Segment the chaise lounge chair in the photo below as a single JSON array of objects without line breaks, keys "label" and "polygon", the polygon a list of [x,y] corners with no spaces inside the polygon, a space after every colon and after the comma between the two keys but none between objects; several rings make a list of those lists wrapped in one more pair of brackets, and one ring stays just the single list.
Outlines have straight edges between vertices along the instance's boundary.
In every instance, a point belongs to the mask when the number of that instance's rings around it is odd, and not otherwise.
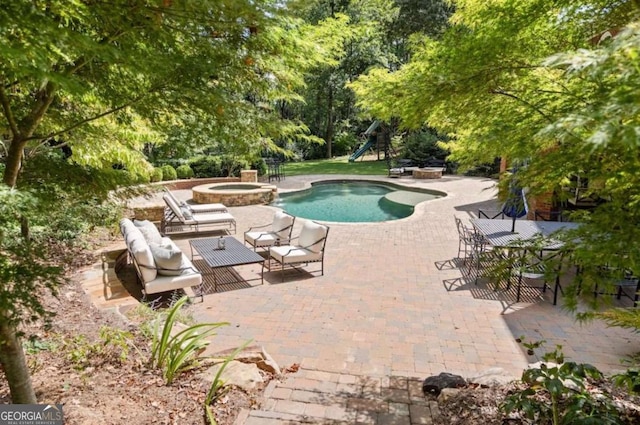
[{"label": "chaise lounge chair", "polygon": [[186,208],[195,214],[207,213],[216,212],[228,212],[227,208],[224,204],[220,203],[198,204],[189,204],[183,201],[179,201],[168,188],[164,188],[166,194],[181,208]]},{"label": "chaise lounge chair", "polygon": [[[244,241],[253,247],[255,252],[257,248],[262,248],[267,249],[272,246],[277,246],[283,244],[288,244],[291,238],[291,235],[296,218],[283,211],[277,211],[274,216],[273,222],[265,225],[251,227],[244,234]],[[258,229],[266,229],[264,230],[256,230]]]},{"label": "chaise lounge chair", "polygon": [[303,226],[297,238],[299,244],[295,245],[274,246],[270,248],[267,264],[271,267],[272,261],[281,265],[282,277],[282,281],[284,281],[284,272],[285,266],[294,268],[298,265],[305,265],[316,262],[320,263],[320,271],[322,276],[324,273],[324,251],[329,227],[313,221],[306,221]]},{"label": "chaise lounge chair", "polygon": [[236,232],[236,222],[234,217],[228,212],[205,213],[198,214],[192,213],[186,208],[181,208],[170,196],[165,194],[163,198],[167,206],[161,224],[161,231],[165,234],[188,232],[198,232],[207,228],[219,228],[226,229],[230,234],[230,231]]}]

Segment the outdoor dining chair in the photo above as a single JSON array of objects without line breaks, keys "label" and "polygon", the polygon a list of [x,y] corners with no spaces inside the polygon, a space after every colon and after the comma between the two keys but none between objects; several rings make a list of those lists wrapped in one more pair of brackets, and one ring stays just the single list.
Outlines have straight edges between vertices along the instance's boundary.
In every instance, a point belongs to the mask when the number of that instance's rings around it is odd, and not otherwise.
[{"label": "outdoor dining chair", "polygon": [[619,301],[623,295],[633,301],[633,306],[636,307],[638,303],[640,295],[640,279],[628,270],[622,270],[606,266],[600,268],[602,279],[610,282],[612,288],[616,291],[612,293],[601,290],[596,282],[594,289],[594,296],[603,295],[614,295]]},{"label": "outdoor dining chair", "polygon": [[[562,265],[562,255],[557,251],[553,251],[523,248],[516,250],[512,250],[511,253],[513,260],[511,265],[512,275],[516,280],[516,302],[520,301],[522,290],[523,287],[540,289],[543,294],[549,289],[553,294],[553,305],[557,304],[558,292],[562,293],[562,289],[560,285],[560,273]],[[507,286],[507,291],[512,283],[510,279]]]},{"label": "outdoor dining chair", "polygon": [[476,252],[480,251],[485,247],[481,236],[475,233],[473,229],[465,225],[460,218],[454,216],[459,238],[457,258],[460,258],[466,265],[467,258],[472,258]]},{"label": "outdoor dining chair", "polygon": [[474,229],[465,225],[460,218],[454,217],[459,235],[458,258],[461,258],[464,265],[467,265],[467,260],[469,260],[469,270],[475,277],[473,282],[477,285],[481,275],[487,270],[489,270],[495,262],[501,258],[502,254],[500,250],[493,250],[481,234],[477,233]]}]

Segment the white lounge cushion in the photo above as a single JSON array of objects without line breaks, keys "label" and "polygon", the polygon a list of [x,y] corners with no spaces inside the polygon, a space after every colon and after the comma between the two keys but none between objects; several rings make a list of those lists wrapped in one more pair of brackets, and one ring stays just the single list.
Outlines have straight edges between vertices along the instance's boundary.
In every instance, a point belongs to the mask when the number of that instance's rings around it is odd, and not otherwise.
[{"label": "white lounge cushion", "polygon": [[304,247],[313,252],[317,253],[321,251],[324,245],[324,239],[327,233],[327,227],[312,221],[306,221],[304,224],[298,237],[299,246]]},{"label": "white lounge cushion", "polygon": [[155,225],[151,221],[145,220],[134,220],[133,223],[140,231],[143,235],[145,239],[148,243],[153,243],[157,244],[161,243],[162,236]]},{"label": "white lounge cushion", "polygon": [[218,203],[212,203],[208,204],[184,204],[181,206],[186,206],[192,212],[196,214],[200,214],[210,212],[227,212],[227,208],[224,204]]},{"label": "white lounge cushion", "polygon": [[322,258],[322,252],[315,252],[299,247],[285,245],[287,246],[278,246],[270,248],[270,256],[279,262],[285,264],[291,264],[318,261]]},{"label": "white lounge cushion", "polygon": [[282,211],[277,211],[274,216],[272,227],[272,232],[276,234],[278,238],[286,239],[290,234],[292,223],[293,225],[294,218],[290,215]]},{"label": "white lounge cushion", "polygon": [[129,248],[130,252],[134,257],[139,274],[144,284],[155,279],[157,275],[156,265],[154,261],[153,256],[149,247],[145,240],[141,237],[133,240]]},{"label": "white lounge cushion", "polygon": [[265,247],[275,245],[278,239],[274,233],[270,232],[246,232],[244,237],[245,241],[249,243],[255,247]]},{"label": "white lounge cushion", "polygon": [[235,218],[229,213],[207,213],[205,214],[194,214],[192,219],[185,219],[184,224],[203,224],[201,225],[220,223],[235,222]]}]

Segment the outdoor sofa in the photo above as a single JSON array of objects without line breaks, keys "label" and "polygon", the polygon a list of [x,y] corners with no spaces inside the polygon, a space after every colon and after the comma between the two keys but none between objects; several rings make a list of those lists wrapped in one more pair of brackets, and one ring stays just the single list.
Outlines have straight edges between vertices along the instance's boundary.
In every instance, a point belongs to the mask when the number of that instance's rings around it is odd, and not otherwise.
[{"label": "outdoor sofa", "polygon": [[120,221],[120,228],[126,244],[129,259],[134,264],[138,278],[142,285],[143,294],[145,295],[191,287],[199,287],[202,282],[202,275],[195,267],[190,260],[170,238],[162,236],[154,224],[149,221],[135,221],[125,218]]}]

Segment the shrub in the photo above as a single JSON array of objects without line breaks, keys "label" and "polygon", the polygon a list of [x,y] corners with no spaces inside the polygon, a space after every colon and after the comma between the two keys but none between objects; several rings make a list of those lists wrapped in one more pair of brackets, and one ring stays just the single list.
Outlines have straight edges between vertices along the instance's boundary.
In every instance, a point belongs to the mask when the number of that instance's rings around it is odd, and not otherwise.
[{"label": "shrub", "polygon": [[359,145],[362,141],[355,135],[347,131],[343,131],[336,135],[334,139],[333,144],[332,155],[337,156],[341,156],[349,154],[353,152],[355,147]]},{"label": "shrub", "polygon": [[147,172],[142,172],[144,173],[139,173],[135,175],[134,181],[139,184],[146,184],[151,182],[151,174]]},{"label": "shrub", "polygon": [[173,166],[166,164],[168,165],[164,165],[161,167],[162,173],[162,180],[165,181],[172,180],[176,180],[177,178],[177,174],[175,169]]},{"label": "shrub", "polygon": [[241,170],[249,168],[249,163],[245,160],[229,156],[223,156],[221,159],[221,172],[223,173],[220,175],[224,177],[229,176],[239,176]]},{"label": "shrub", "polygon": [[447,138],[439,134],[434,129],[424,129],[410,133],[405,139],[403,148],[401,154],[403,158],[411,159],[418,163],[422,163],[432,158],[441,159],[445,159],[449,153],[439,146],[438,142],[447,140]]},{"label": "shrub", "polygon": [[193,170],[195,178],[218,177],[222,176],[222,172],[221,161],[219,157],[211,156],[203,156],[193,160],[189,164]]},{"label": "shrub", "polygon": [[258,158],[258,159],[252,162],[250,167],[253,169],[257,170],[259,176],[265,175],[267,172],[267,166],[265,161],[264,158]]},{"label": "shrub", "polygon": [[189,179],[194,177],[194,172],[192,168],[187,164],[182,164],[176,168],[177,177],[180,179]]},{"label": "shrub", "polygon": [[162,169],[158,168],[154,168],[150,174],[150,182],[158,182],[162,181],[163,177],[163,173]]},{"label": "shrub", "polygon": [[[529,368],[524,371],[521,378],[524,389],[515,392],[507,397],[499,408],[506,413],[519,412],[523,416],[535,423],[554,425],[586,423],[618,424],[623,422],[619,420],[619,415],[610,397],[606,394],[588,391],[592,381],[603,380],[603,374],[591,365],[571,362],[565,362],[562,347],[558,345],[553,352],[546,353],[543,357],[544,361],[539,368]],[[528,346],[539,346],[537,342]],[[597,421],[592,420],[597,417]]]}]

